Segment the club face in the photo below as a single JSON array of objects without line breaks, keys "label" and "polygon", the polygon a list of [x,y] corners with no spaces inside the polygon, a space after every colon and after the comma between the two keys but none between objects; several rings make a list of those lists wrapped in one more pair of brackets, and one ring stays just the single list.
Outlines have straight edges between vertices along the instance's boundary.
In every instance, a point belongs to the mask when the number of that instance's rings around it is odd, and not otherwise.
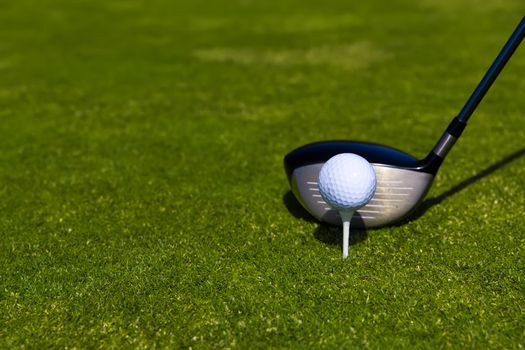
[{"label": "club face", "polygon": [[376,173],[377,183],[376,193],[368,204],[355,212],[351,225],[357,228],[374,228],[392,224],[405,218],[418,204],[426,194],[434,178],[434,174],[421,171],[420,163],[416,158],[394,149],[385,146],[356,142],[327,142],[308,145],[292,152],[285,158],[285,165],[290,181],[293,193],[306,210],[321,221],[340,226],[342,224],[338,212],[330,207],[321,197],[317,183],[320,170],[324,163],[334,155],[340,153],[355,153],[370,161]]},{"label": "club face", "polygon": [[[368,204],[356,211],[352,219],[351,227],[372,228],[384,226],[401,220],[409,214],[418,204],[429,189],[434,176],[430,174],[373,164],[372,165],[376,173],[377,183],[376,192]],[[341,220],[338,212],[330,207],[322,198],[319,192],[317,180],[323,163],[318,163],[296,168],[293,173],[291,181],[293,193],[301,203],[313,216],[322,221],[334,225],[342,225]]]}]

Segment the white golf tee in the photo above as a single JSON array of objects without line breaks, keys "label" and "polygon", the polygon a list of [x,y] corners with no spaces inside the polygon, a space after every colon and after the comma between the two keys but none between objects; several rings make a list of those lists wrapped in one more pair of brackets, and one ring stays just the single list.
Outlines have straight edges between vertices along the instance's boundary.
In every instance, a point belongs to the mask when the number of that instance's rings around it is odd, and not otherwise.
[{"label": "white golf tee", "polygon": [[339,213],[341,217],[343,224],[343,242],[342,246],[343,250],[343,259],[346,259],[348,257],[349,243],[350,223],[355,210],[340,210]]}]

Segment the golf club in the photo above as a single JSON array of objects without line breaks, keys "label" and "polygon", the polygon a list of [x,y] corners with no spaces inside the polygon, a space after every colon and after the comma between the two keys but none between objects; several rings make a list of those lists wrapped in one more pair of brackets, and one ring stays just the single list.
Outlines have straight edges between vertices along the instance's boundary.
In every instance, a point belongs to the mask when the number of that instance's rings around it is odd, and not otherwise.
[{"label": "golf club", "polygon": [[293,193],[306,210],[319,220],[335,225],[341,225],[341,220],[337,211],[331,208],[321,197],[317,183],[320,170],[324,163],[333,156],[342,153],[353,153],[361,156],[371,163],[376,173],[377,187],[375,194],[368,204],[355,212],[351,222],[352,227],[371,228],[385,226],[402,220],[418,205],[427,193],[438,170],[444,159],[462,133],[468,120],[522,40],[525,35],[525,18],[524,16],[458,115],[452,121],[434,147],[425,158],[420,160],[408,154],[391,147],[371,143],[352,141],[328,141],[309,144],[290,152],[284,159],[285,170]]}]

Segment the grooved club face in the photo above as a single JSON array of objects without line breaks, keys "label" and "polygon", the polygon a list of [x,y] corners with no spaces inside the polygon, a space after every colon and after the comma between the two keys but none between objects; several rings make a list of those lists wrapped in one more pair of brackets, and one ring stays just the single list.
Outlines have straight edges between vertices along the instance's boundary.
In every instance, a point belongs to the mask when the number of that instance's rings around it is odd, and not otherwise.
[{"label": "grooved club face", "polygon": [[376,191],[369,203],[355,212],[351,223],[352,227],[372,228],[379,227],[394,223],[403,219],[413,210],[426,194],[438,169],[442,159],[432,153],[425,159],[419,160],[405,153],[390,147],[370,143],[350,141],[328,141],[306,145],[291,152],[284,158],[285,167],[293,193],[306,210],[319,220],[335,225],[341,225],[341,220],[338,212],[325,203],[319,192],[318,185],[318,177],[323,164],[335,155],[342,153],[354,153],[366,159],[373,167],[376,174],[377,184]]},{"label": "grooved club face", "polygon": [[[372,164],[377,176],[377,187],[374,195],[368,204],[356,211],[351,222],[352,227],[371,228],[384,226],[401,220],[409,214],[423,198],[431,185],[434,176],[431,174],[377,164]],[[319,192],[317,180],[323,163],[316,163],[295,168],[291,177],[292,192],[301,203],[315,218],[333,225],[342,225],[341,219],[338,212],[330,207],[322,198]]]}]

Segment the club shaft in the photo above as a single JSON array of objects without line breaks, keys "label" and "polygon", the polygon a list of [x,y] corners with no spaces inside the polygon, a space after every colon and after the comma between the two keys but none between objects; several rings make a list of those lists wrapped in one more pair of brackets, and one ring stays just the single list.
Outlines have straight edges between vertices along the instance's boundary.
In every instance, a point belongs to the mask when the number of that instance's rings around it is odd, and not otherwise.
[{"label": "club shaft", "polygon": [[495,80],[525,36],[525,16],[524,16],[507,42],[502,49],[470,97],[457,117],[460,122],[466,123]]},{"label": "club shaft", "polygon": [[447,129],[427,157],[421,161],[422,167],[431,173],[435,174],[439,168],[442,162],[462,133],[468,120],[495,80],[525,36],[525,16],[524,16],[486,73],[470,97],[457,117],[452,120]]}]

